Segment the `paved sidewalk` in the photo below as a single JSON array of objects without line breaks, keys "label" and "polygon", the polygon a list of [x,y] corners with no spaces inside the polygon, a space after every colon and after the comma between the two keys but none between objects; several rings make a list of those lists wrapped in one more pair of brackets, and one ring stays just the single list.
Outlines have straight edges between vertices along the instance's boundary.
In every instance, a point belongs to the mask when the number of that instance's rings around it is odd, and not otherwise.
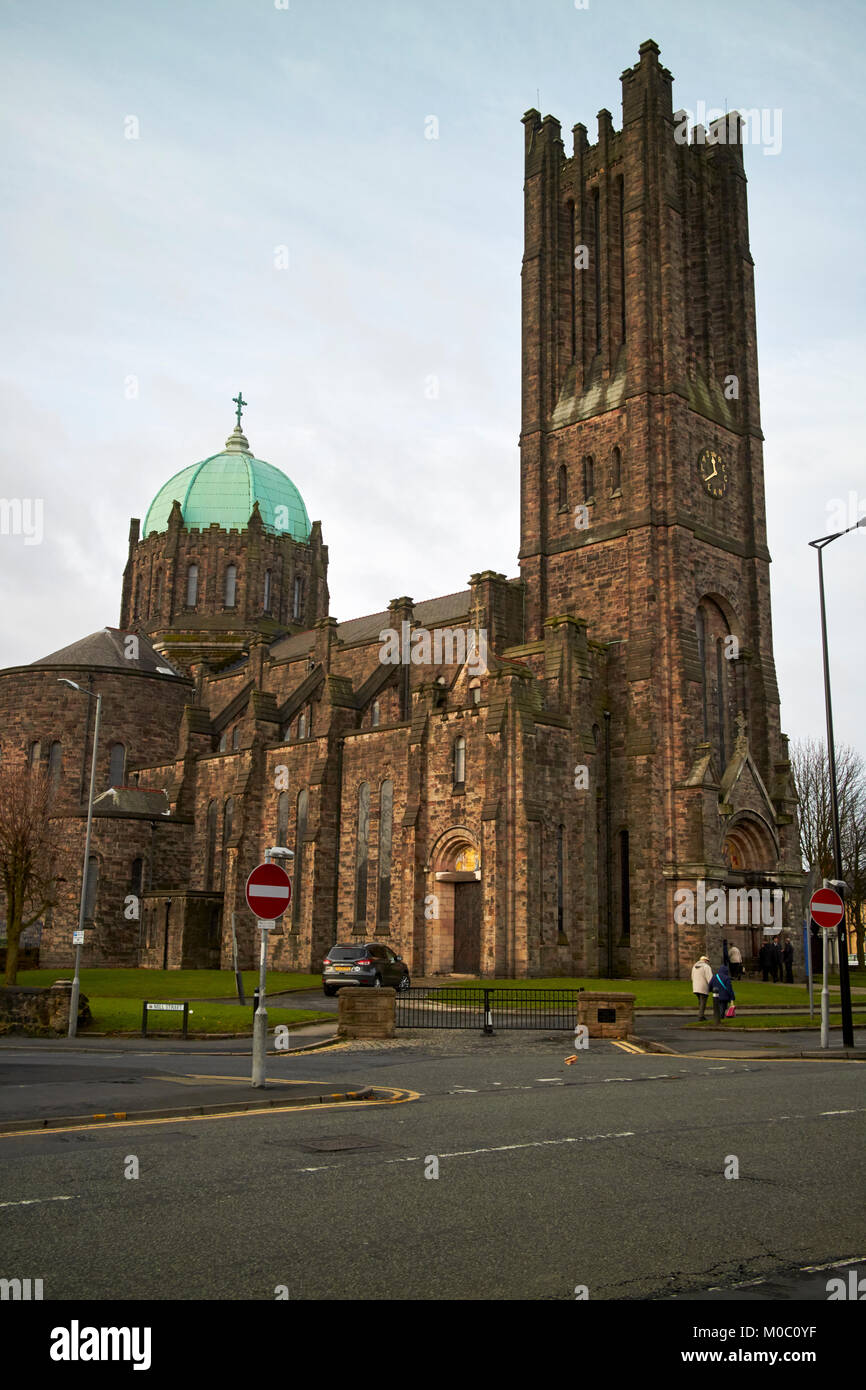
[{"label": "paved sidewalk", "polygon": [[[665,1015],[642,1010],[635,1015],[635,1037],[676,1053],[710,1056],[739,1056],[751,1058],[770,1058],[789,1057],[822,1060],[866,1060],[866,1037],[862,1028],[854,1031],[855,1048],[844,1049],[840,1028],[830,1028],[829,1049],[822,1050],[820,1046],[820,1031],[815,1029],[792,1029],[779,1032],[771,1030],[738,1030],[710,1021],[698,1028],[684,1028],[682,1011],[671,1011]],[[693,1010],[690,1018],[696,1019]]]}]

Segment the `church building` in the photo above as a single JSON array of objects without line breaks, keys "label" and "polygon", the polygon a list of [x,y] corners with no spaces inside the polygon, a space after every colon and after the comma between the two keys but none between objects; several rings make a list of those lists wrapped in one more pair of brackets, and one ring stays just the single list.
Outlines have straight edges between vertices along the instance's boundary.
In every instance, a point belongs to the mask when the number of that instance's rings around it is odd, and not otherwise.
[{"label": "church building", "polygon": [[0,672],[1,752],[50,771],[54,811],[70,859],[41,932],[41,964],[70,967],[77,919],[96,704],[61,681],[103,696],[83,965],[185,968],[253,966],[258,937],[243,895],[248,874],[274,844],[294,850],[292,905],[269,939],[272,968],[315,972],[335,940],[379,939],[405,958],[413,975],[682,977],[705,949],[719,962],[723,936],[753,957],[763,927],[678,911],[685,896],[739,888],[774,893],[799,958],[803,911],[795,800],[773,660],[753,283],[740,120],[735,114],[679,140],[670,76],[650,40],[622,76],[622,126],[601,110],[594,143],[578,123],[567,154],[559,121],[532,108],[523,118],[525,153],[519,571],[512,578],[480,567],[462,591],[419,601],[401,594],[370,615],[339,621],[329,613],[327,544],[287,475],[253,453],[239,392],[235,427],[220,452],[179,469],[130,528],[118,623],[30,664]]}]

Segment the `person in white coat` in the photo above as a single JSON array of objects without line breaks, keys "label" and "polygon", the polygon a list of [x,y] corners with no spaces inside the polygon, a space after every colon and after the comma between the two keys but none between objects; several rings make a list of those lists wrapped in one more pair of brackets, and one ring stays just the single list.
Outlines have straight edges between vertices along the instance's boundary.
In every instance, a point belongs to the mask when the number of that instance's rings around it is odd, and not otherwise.
[{"label": "person in white coat", "polygon": [[698,1021],[705,1021],[705,1013],[713,976],[712,969],[708,958],[704,955],[693,965],[691,973],[692,987],[699,1005]]}]

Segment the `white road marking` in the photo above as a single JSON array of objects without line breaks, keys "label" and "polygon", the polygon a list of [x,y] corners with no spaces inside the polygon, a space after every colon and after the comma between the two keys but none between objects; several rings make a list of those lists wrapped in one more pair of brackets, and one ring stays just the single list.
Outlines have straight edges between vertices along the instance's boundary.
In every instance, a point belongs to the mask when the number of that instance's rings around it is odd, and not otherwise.
[{"label": "white road marking", "polygon": [[557,1083],[562,1084],[564,1078],[558,1077],[554,1078],[536,1078],[536,1082],[546,1083],[553,1082]]},{"label": "white road marking", "polygon": [[15,1201],[0,1203],[0,1208],[6,1208],[36,1204],[47,1202],[77,1200],[80,1194],[65,1196],[57,1196],[40,1199],[26,1199]]},{"label": "white road marking", "polygon": [[841,1115],[845,1114],[858,1113],[853,1109],[846,1109],[844,1110],[833,1110],[825,1112],[819,1112],[821,1116]]}]

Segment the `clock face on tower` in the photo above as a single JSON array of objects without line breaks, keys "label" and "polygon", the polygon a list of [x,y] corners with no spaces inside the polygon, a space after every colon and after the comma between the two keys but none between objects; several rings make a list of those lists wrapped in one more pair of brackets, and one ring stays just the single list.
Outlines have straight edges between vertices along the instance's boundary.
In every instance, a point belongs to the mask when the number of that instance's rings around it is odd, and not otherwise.
[{"label": "clock face on tower", "polygon": [[705,447],[698,458],[698,470],[701,481],[705,489],[710,496],[718,499],[724,495],[727,489],[728,479],[728,471],[727,464],[720,453],[711,447]]}]

